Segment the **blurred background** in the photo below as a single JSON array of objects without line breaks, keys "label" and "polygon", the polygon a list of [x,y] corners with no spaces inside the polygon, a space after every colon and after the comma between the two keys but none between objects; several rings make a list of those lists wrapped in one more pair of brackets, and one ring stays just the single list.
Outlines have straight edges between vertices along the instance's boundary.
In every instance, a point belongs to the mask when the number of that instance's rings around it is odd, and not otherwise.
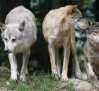
[{"label": "blurred background", "polygon": [[[0,0],[0,22],[4,23],[5,21],[6,16],[9,12],[10,11],[15,7],[22,5],[30,10],[34,14],[36,18],[37,28],[37,39],[36,43],[32,46],[31,50],[31,54],[28,65],[28,69],[30,74],[32,74],[34,72],[38,73],[42,71],[43,70],[45,72],[51,72],[51,69],[49,56],[47,46],[47,44],[44,39],[42,32],[42,23],[45,16],[51,9],[54,9],[68,5],[77,5],[79,10],[82,12],[83,20],[86,21],[87,17],[91,17],[94,21],[99,21],[99,0]],[[80,62],[80,66],[83,73],[84,69],[84,65],[83,67],[84,60],[83,53],[83,46],[85,42],[86,39],[81,37],[82,33],[81,31],[77,30],[76,31],[76,38],[77,54]],[[2,39],[0,39],[0,66],[4,66],[10,69],[10,66],[9,61],[7,55],[8,54],[4,52],[4,42],[3,44]],[[73,61],[73,57],[71,53],[70,55],[69,68],[69,72],[71,72],[73,68],[74,64]]]}]

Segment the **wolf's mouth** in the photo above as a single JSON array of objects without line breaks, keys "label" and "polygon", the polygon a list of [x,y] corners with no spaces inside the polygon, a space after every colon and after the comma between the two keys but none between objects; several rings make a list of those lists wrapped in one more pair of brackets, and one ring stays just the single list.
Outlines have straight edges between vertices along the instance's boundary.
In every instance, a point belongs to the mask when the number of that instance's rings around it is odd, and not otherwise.
[{"label": "wolf's mouth", "polygon": [[12,52],[8,50],[4,50],[6,51],[5,52],[10,53]]},{"label": "wolf's mouth", "polygon": [[99,42],[95,42],[98,44],[99,44]]},{"label": "wolf's mouth", "polygon": [[83,29],[78,26],[77,25],[78,29],[79,29],[83,31],[87,30],[85,29]]}]

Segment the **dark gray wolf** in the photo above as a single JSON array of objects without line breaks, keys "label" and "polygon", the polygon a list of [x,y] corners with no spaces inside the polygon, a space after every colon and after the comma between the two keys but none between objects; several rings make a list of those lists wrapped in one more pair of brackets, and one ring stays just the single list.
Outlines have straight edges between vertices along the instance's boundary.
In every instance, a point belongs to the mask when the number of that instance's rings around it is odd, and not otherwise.
[{"label": "dark gray wolf", "polygon": [[93,22],[92,19],[88,18],[87,21],[87,25],[88,23],[89,28],[86,32],[86,35],[87,39],[84,46],[84,51],[83,49],[84,53],[84,60],[85,68],[87,73],[87,77],[89,81],[98,81],[99,79],[99,22]]}]

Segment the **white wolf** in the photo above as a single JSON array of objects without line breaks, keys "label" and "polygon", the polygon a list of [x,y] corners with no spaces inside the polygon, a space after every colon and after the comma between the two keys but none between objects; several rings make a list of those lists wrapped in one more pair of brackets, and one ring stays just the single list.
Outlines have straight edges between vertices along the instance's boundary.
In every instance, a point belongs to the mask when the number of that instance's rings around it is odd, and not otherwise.
[{"label": "white wolf", "polygon": [[5,24],[0,23],[0,27],[2,32],[1,36],[3,41],[5,45],[5,46],[4,50],[9,53],[10,54],[8,54],[11,67],[11,79],[16,80],[17,80],[17,74],[18,76],[17,69],[17,61],[18,61],[16,57],[17,54],[22,53],[23,53],[23,59],[22,66],[20,74],[20,79],[25,80],[25,76],[27,72],[27,64],[29,59],[30,53],[30,49],[31,47],[35,42],[37,38],[37,34],[36,21],[34,15],[27,9],[22,6],[18,6],[20,7],[15,8],[9,12],[9,13],[6,18],[5,23]]}]

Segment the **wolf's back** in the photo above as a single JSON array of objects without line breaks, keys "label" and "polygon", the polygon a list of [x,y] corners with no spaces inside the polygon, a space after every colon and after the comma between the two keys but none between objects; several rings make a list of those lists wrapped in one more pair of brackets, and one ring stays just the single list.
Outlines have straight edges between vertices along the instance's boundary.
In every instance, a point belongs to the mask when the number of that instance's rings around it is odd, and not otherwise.
[{"label": "wolf's back", "polygon": [[35,21],[35,18],[32,12],[29,11],[29,10],[22,6],[19,6],[15,8],[9,12],[6,18],[5,23],[8,23],[11,19],[13,16],[23,14],[23,15],[28,17],[34,21]]}]

